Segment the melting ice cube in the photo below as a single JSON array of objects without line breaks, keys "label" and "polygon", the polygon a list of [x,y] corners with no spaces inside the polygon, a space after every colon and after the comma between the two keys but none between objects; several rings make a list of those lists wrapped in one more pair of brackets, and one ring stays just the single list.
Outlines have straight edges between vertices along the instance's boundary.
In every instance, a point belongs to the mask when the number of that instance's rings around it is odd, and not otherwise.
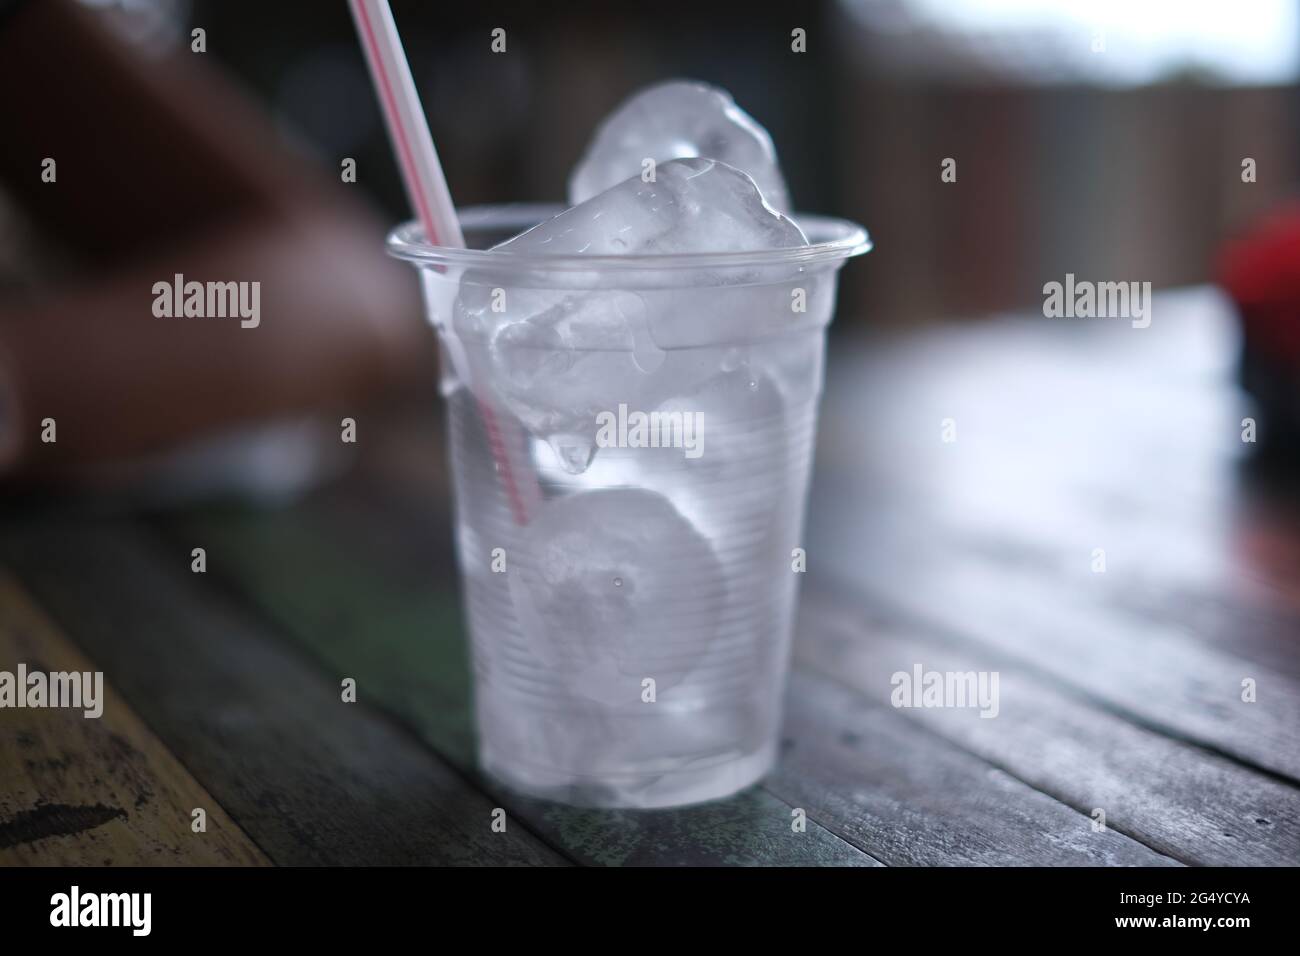
[{"label": "melting ice cube", "polygon": [[706,655],[726,589],[723,571],[711,545],[663,495],[641,489],[623,488],[578,493],[549,501],[529,526],[525,546],[519,550],[509,582],[518,618],[529,638],[531,649],[579,698],[618,710],[633,711],[642,706],[646,679],[654,680],[657,696],[671,690]]},{"label": "melting ice cube", "polygon": [[569,199],[575,206],[633,175],[640,175],[647,159],[659,164],[676,158],[702,157],[717,159],[748,173],[758,185],[765,200],[777,210],[790,210],[789,196],[778,166],[772,141],[766,130],[738,106],[727,92],[700,82],[676,80],[651,86],[633,95],[605,119],[570,178]]},{"label": "melting ice cube", "polygon": [[[474,342],[484,343],[491,385],[531,432],[550,441],[570,470],[581,470],[590,459],[599,414],[624,404],[647,412],[672,396],[683,394],[716,370],[715,359],[699,350],[661,348],[667,328],[678,341],[683,327],[707,329],[729,319],[726,301],[738,305],[730,319],[743,324],[757,321],[757,309],[789,316],[789,294],[782,289],[759,304],[741,288],[722,296],[707,271],[658,274],[647,268],[653,283],[662,280],[663,288],[570,290],[525,285],[501,288],[498,278],[480,279],[469,273],[462,281],[454,320],[457,333],[472,352]],[[765,205],[751,177],[716,160],[695,158],[670,161],[658,167],[655,183],[644,183],[638,175],[496,247],[502,252],[567,255],[658,254],[749,251],[805,245],[807,241],[796,223]]]}]

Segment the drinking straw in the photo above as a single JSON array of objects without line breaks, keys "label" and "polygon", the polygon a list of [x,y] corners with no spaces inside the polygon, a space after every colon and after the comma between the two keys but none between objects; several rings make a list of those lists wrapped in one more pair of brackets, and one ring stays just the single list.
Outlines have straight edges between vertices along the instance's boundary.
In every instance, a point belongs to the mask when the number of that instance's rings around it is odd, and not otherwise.
[{"label": "drinking straw", "polygon": [[[408,196],[416,210],[429,244],[463,249],[465,242],[445,179],[417,93],[388,0],[348,0],[374,84],[379,95],[389,134],[395,149]],[[513,467],[510,438],[516,437],[512,428],[510,435],[503,435],[502,425],[488,400],[476,395],[490,447],[509,498],[512,514],[517,525],[526,525],[529,517],[520,485],[520,475],[532,475],[527,466]],[[537,480],[533,477],[528,486],[535,491]]]},{"label": "drinking straw", "polygon": [[433,245],[464,247],[465,243],[443,173],[387,0],[350,0],[350,5],[374,83],[381,101],[389,133],[396,151],[408,195],[419,216],[427,241]]}]

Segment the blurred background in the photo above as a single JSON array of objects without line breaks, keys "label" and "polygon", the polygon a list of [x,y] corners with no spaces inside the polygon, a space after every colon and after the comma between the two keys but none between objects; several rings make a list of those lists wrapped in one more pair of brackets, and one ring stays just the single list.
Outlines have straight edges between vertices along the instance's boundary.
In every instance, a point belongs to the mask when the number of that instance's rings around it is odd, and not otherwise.
[{"label": "blurred background", "polygon": [[[692,77],[722,86],[771,133],[799,209],[842,215],[866,224],[878,243],[869,267],[845,272],[843,322],[914,322],[1032,305],[1045,280],[1066,273],[1147,280],[1160,287],[1206,281],[1222,239],[1293,192],[1300,169],[1300,20],[1294,0],[1039,2],[1031,0],[826,0],[812,3],[446,4],[393,3],[454,195],[459,203],[562,199],[566,178],[600,119],[636,88],[670,77]],[[208,26],[215,57],[267,104],[283,134],[332,169],[340,156],[356,156],[365,173],[358,181],[394,219],[408,214],[372,91],[343,4],[317,4],[305,19],[291,5],[236,2],[196,3],[189,19]],[[499,25],[508,29],[508,54],[491,53],[488,36]],[[940,161],[958,159],[957,183],[940,183]],[[792,28],[807,30],[807,54],[791,54]],[[1258,180],[1241,183],[1242,158],[1256,159]]]},{"label": "blurred background", "polygon": [[[666,77],[692,77],[722,86],[772,134],[798,209],[842,215],[867,225],[877,244],[867,263],[845,270],[834,337],[1040,307],[1043,283],[1064,277],[1150,282],[1160,289],[1213,279],[1225,242],[1292,198],[1300,171],[1300,15],[1294,0],[1096,2],[1007,0],[825,0],[816,3],[438,4],[398,1],[393,5],[453,195],[459,204],[557,199],[596,124],[633,90]],[[4,98],[10,144],[0,165],[0,395],[7,395],[8,427],[0,431],[0,458],[33,464],[36,422],[51,409],[113,418],[97,443],[81,433],[41,452],[42,469],[172,448],[180,438],[237,423],[314,411],[336,399],[370,398],[431,377],[432,338],[418,328],[414,277],[381,260],[379,236],[410,213],[345,4],[178,0],[55,0],[49,4],[5,3],[0,19],[9,53]],[[33,315],[57,296],[84,288],[84,298],[52,308],[70,325],[88,322],[86,300],[111,314],[113,297],[90,285],[154,256],[140,275],[170,275],[166,250],[229,229],[242,215],[268,250],[253,257],[248,243],[213,239],[212,255],[237,246],[262,268],[283,252],[308,271],[321,259],[262,225],[307,222],[314,242],[342,242],[357,270],[340,291],[318,282],[319,307],[339,312],[336,323],[309,316],[302,298],[278,302],[284,352],[264,329],[253,352],[249,337],[160,327],[123,302],[110,342],[83,338],[80,365]],[[57,194],[32,174],[58,145],[64,169]],[[125,337],[117,379],[96,392],[106,350]],[[369,331],[338,302],[347,294],[367,303]],[[188,337],[164,349],[170,374],[159,371],[158,335]],[[152,407],[153,425],[132,430],[121,423]],[[160,394],[182,399],[171,417],[156,414]],[[301,370],[293,383],[272,372],[288,360]],[[506,29],[506,53],[492,52],[491,30]],[[356,183],[339,180],[346,157],[357,162]],[[791,51],[795,28],[806,31],[806,52]],[[940,180],[946,159],[956,160],[954,182]],[[192,51],[195,27],[205,30],[203,54]],[[78,382],[79,403],[70,404],[68,381]],[[41,405],[38,419],[14,409]]]}]

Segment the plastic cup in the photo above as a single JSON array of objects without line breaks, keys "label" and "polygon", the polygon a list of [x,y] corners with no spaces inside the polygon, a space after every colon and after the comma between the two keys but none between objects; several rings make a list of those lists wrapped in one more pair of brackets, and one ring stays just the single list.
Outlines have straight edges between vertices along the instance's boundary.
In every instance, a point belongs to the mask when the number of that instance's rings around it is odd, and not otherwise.
[{"label": "plastic cup", "polygon": [[460,215],[469,248],[429,246],[416,223],[397,228],[389,237],[390,252],[418,267],[428,315],[441,340],[455,498],[457,546],[471,637],[479,760],[485,772],[528,794],[591,807],[665,807],[725,797],[761,779],[775,760],[802,556],[801,537],[823,375],[825,330],[832,317],[838,273],[845,260],[871,248],[865,230],[847,221],[801,215],[810,246],[748,253],[588,257],[489,252],[485,249],[560,211],[549,207],[519,205],[471,208]]}]

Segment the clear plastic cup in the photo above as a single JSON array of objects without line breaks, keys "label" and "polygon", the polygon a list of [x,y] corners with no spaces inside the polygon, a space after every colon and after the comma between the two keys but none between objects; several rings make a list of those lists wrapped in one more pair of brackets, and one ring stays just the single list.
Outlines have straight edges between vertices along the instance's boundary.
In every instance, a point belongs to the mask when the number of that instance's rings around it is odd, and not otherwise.
[{"label": "clear plastic cup", "polygon": [[581,257],[483,251],[560,210],[516,204],[462,211],[468,249],[431,247],[413,223],[389,236],[389,252],[418,266],[429,318],[439,332],[449,421],[459,559],[471,635],[479,756],[483,770],[522,792],[583,806],[662,807],[724,797],[757,781],[770,769],[776,753],[801,560],[801,536],[823,371],[825,329],[832,317],[838,272],[846,259],[871,248],[865,230],[844,220],[799,216],[810,246],[745,253]]}]

